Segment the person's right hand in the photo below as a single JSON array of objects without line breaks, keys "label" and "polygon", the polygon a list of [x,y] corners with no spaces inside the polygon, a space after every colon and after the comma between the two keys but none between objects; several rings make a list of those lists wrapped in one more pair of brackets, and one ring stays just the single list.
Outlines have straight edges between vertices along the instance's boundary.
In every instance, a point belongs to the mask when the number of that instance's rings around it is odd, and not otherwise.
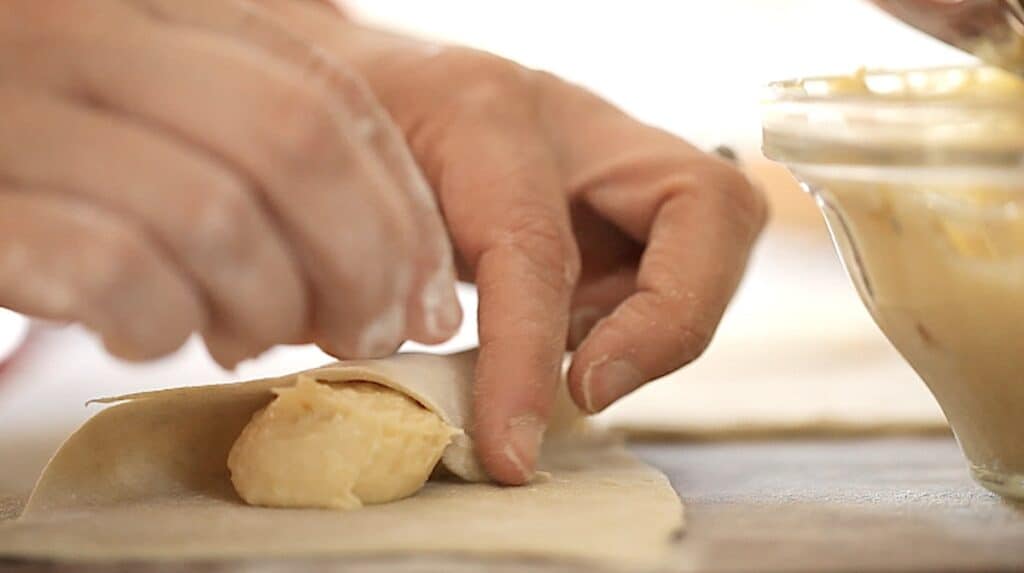
[{"label": "person's right hand", "polygon": [[0,306],[41,317],[82,322],[101,334],[108,349],[123,358],[144,359],[171,352],[194,331],[201,331],[215,360],[228,367],[277,343],[315,340],[336,356],[371,356],[391,353],[406,337],[429,343],[446,339],[460,322],[449,243],[432,196],[398,132],[357,78],[313,53],[267,49],[289,41],[285,33],[248,34],[255,12],[239,1],[227,1],[222,32],[201,31],[163,18],[158,2],[127,0],[10,0],[0,14],[0,302]]},{"label": "person's right hand", "polygon": [[[478,330],[480,347],[473,390],[471,433],[478,458],[494,480],[507,484],[525,484],[533,474],[545,426],[553,412],[565,350],[576,349],[565,380],[576,405],[594,414],[649,381],[690,363],[706,348],[742,276],[747,258],[768,216],[764,197],[735,165],[704,152],[673,135],[643,123],[585,89],[546,73],[473,49],[441,46],[342,20],[321,3],[298,0],[264,0],[260,3],[298,36],[325,48],[361,72],[405,134],[441,205],[463,277],[476,283],[479,295]],[[182,9],[193,4],[214,7],[218,2],[172,0]]]}]

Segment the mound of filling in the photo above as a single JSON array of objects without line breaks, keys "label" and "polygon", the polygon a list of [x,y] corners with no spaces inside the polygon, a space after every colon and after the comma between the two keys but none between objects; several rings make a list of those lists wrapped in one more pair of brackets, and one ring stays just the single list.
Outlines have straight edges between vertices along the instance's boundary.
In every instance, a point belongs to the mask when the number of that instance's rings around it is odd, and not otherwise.
[{"label": "mound of filling", "polygon": [[385,503],[410,496],[422,488],[452,437],[457,432],[438,416],[404,394],[377,384],[365,382],[348,382],[334,385],[321,383],[307,376],[301,376],[294,387],[275,389],[276,399],[255,414],[233,445],[227,460],[232,482],[242,500],[254,505],[281,507],[306,507],[348,510],[371,504]]}]

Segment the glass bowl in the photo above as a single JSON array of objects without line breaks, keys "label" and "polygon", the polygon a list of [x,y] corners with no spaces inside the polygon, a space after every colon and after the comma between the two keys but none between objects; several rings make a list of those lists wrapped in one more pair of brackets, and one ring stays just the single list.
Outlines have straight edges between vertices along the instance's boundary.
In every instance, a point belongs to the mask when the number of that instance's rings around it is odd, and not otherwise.
[{"label": "glass bowl", "polygon": [[825,217],[837,249],[859,293],[880,328],[928,386],[942,408],[978,483],[1007,498],[1024,499],[1024,81],[990,67],[861,72],[852,76],[786,81],[772,84],[762,110],[765,156],[785,164],[814,196]]}]

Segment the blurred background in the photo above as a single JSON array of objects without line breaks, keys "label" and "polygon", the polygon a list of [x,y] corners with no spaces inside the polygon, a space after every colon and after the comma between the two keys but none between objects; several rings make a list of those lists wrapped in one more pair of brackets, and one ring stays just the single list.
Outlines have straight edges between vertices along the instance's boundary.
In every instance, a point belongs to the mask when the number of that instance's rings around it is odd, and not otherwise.
[{"label": "blurred background", "polygon": [[712,146],[727,142],[746,152],[755,152],[760,146],[758,100],[762,87],[770,81],[800,76],[850,72],[861,66],[893,68],[940,65],[971,60],[953,49],[892,19],[864,0],[648,0],[588,2],[584,0],[546,1],[542,0],[474,2],[470,0],[344,0],[362,19],[443,42],[456,42],[491,51],[530,66],[544,69],[586,86],[645,121],[677,133],[699,145]]},{"label": "blurred background", "polygon": [[[894,406],[893,418],[935,422],[938,412],[924,388],[877,331],[842,272],[812,201],[785,172],[760,157],[759,97],[766,82],[789,77],[853,72],[859,66],[896,68],[960,63],[969,58],[899,23],[860,0],[679,0],[584,1],[358,0],[347,3],[361,19],[394,29],[489,50],[533,67],[546,69],[592,89],[642,120],[663,127],[706,148],[725,144],[738,151],[751,176],[761,182],[772,201],[775,218],[753,258],[751,269],[708,355],[693,366],[638,393],[606,416],[610,423],[642,429],[699,433],[701,427],[780,424],[780,418],[829,423],[867,423]],[[34,326],[27,342],[0,371],[0,451],[0,460],[21,460],[27,471],[36,471],[46,451],[93,411],[82,407],[87,398],[176,385],[190,385],[276,374],[325,363],[329,358],[309,347],[278,349],[231,372],[220,371],[194,341],[175,356],[147,365],[127,365],[106,357],[91,336],[75,327]],[[464,348],[475,343],[475,293],[468,287],[461,292],[468,319],[459,336],[441,350]],[[0,312],[0,353],[23,338],[25,324]],[[866,400],[868,409],[849,413],[849,403]]]}]

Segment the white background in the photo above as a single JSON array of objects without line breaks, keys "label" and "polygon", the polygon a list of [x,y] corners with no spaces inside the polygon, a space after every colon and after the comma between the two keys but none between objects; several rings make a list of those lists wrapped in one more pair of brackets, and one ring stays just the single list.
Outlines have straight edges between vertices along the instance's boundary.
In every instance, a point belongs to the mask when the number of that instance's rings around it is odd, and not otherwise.
[{"label": "white background", "polygon": [[859,67],[899,67],[930,66],[967,61],[968,57],[892,19],[864,0],[632,0],[628,1],[544,0],[502,1],[444,0],[359,0],[348,3],[368,19],[434,38],[479,47],[584,84],[645,121],[664,127],[706,147],[726,142],[746,150],[759,146],[758,102],[762,87],[770,81],[799,76],[850,72]]}]

